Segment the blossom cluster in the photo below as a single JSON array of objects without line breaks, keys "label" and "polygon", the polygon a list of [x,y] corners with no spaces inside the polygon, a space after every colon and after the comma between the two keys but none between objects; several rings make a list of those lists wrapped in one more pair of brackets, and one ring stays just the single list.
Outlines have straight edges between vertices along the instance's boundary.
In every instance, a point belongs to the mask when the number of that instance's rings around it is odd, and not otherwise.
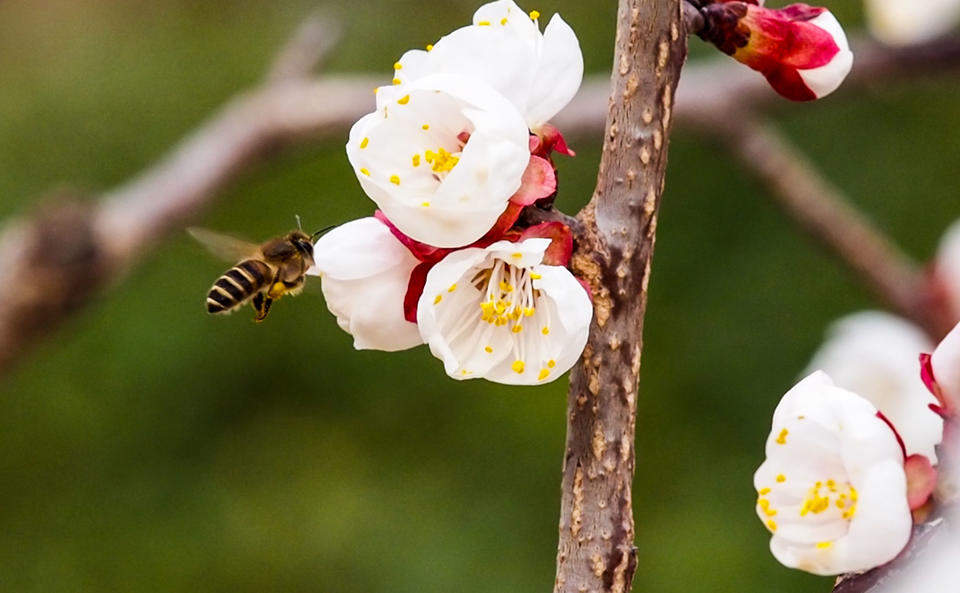
[{"label": "blossom cluster", "polygon": [[777,407],[766,447],[766,459],[753,477],[757,495],[757,514],[771,533],[770,550],[782,564],[824,576],[867,570],[893,560],[909,542],[914,523],[926,520],[934,503],[932,496],[942,480],[938,467],[946,456],[955,455],[955,424],[960,397],[960,325],[956,326],[934,350],[922,330],[894,316],[876,311],[852,315],[833,325],[827,341],[813,357],[808,375],[786,394]]},{"label": "blossom cluster", "polygon": [[457,379],[482,378],[508,384],[539,384],[555,380],[574,364],[585,346],[593,311],[589,291],[568,269],[573,246],[571,230],[559,221],[526,226],[517,223],[524,208],[549,208],[557,192],[553,153],[573,156],[561,133],[548,122],[575,96],[583,77],[583,60],[576,34],[557,14],[541,32],[539,12],[524,12],[511,0],[498,0],[478,8],[471,24],[455,30],[426,48],[408,51],[394,64],[391,84],[376,88],[376,110],[357,121],[351,129],[345,151],[362,189],[379,207],[374,216],[347,223],[320,238],[314,248],[316,265],[310,272],[320,276],[327,304],[358,349],[402,350],[425,343],[442,362],[448,375]]}]

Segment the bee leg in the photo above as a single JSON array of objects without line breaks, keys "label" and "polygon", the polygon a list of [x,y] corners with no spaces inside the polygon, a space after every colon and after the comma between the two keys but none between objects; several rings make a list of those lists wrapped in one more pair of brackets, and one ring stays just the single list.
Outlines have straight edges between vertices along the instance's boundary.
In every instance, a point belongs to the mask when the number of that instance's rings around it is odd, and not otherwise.
[{"label": "bee leg", "polygon": [[267,316],[274,300],[260,292],[255,295],[252,301],[252,305],[256,312],[255,321],[258,323],[263,321]]},{"label": "bee leg", "polygon": [[267,293],[267,298],[274,300],[279,300],[287,290],[286,285],[282,282],[276,281],[270,288]]}]

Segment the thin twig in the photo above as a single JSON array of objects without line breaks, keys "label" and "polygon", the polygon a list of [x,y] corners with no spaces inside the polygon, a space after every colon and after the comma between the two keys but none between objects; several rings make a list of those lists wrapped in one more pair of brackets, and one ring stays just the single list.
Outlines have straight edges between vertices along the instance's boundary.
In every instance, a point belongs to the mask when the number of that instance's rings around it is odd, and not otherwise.
[{"label": "thin twig", "polygon": [[838,188],[831,184],[818,173],[816,166],[771,126],[746,115],[726,118],[714,128],[730,153],[735,156],[744,168],[759,179],[767,188],[771,197],[812,236],[828,248],[888,305],[923,326],[934,336],[943,336],[952,326],[949,314],[944,310],[933,307],[926,278],[917,265],[850,203]]},{"label": "thin twig", "polygon": [[[49,200],[33,217],[8,221],[0,236],[0,317],[0,373],[8,367],[36,337],[54,328],[105,285],[115,281],[151,244],[173,230],[181,228],[205,206],[222,188],[271,151],[309,135],[315,137],[339,128],[360,99],[353,94],[357,89],[336,83],[313,82],[304,77],[313,66],[303,59],[282,58],[284,77],[268,79],[261,88],[236,98],[177,147],[165,159],[129,183],[103,196],[99,202],[61,197]],[[296,48],[311,47],[308,54],[319,61],[330,44],[317,44],[316,25],[310,25],[311,36],[302,33],[282,52],[288,56]]]},{"label": "thin twig", "polygon": [[330,16],[328,8],[318,10],[305,19],[286,45],[279,51],[267,76],[269,81],[307,78],[314,69],[322,67],[324,59],[339,42],[342,31],[341,21]]},{"label": "thin twig", "polygon": [[594,196],[578,217],[584,226],[571,264],[576,274],[590,284],[594,305],[594,318],[583,357],[571,372],[567,409],[567,436],[564,460],[555,593],[605,592],[629,592],[637,562],[632,507],[637,388],[644,318],[660,200],[664,184],[675,91],[686,54],[687,42],[680,0],[620,0],[614,61],[603,149]]}]

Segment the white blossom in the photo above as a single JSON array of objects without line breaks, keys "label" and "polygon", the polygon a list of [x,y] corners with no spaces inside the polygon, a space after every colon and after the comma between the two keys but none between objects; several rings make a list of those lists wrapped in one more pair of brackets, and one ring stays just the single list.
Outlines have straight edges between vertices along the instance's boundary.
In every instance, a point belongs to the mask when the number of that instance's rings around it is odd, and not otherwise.
[{"label": "white blossom", "polygon": [[957,325],[940,343],[934,351],[929,361],[932,378],[936,383],[935,388],[940,391],[943,406],[953,413],[960,409],[960,325]]},{"label": "white blossom", "polygon": [[523,115],[529,129],[536,131],[569,103],[579,88],[583,74],[583,57],[575,33],[559,15],[553,16],[543,33],[539,30],[539,12],[526,13],[511,0],[499,0],[480,7],[473,16],[473,24],[456,30],[438,41],[428,51],[410,50],[395,65],[395,81],[403,84],[415,81],[422,76],[438,73],[458,74],[485,82],[510,100]]},{"label": "white blossom", "polygon": [[526,385],[545,383],[556,379],[576,362],[585,347],[592,314],[592,305],[584,288],[565,267],[543,264],[544,253],[552,241],[544,238],[531,238],[518,243],[500,241],[486,248],[469,248],[449,254],[430,271],[418,307],[418,324],[423,338],[429,345],[432,353],[443,361],[447,374],[456,379],[483,378],[500,383]]},{"label": "white blossom", "polygon": [[960,0],[866,0],[866,11],[868,27],[873,35],[885,43],[893,45],[907,45],[930,40],[949,32],[960,20]]},{"label": "white blossom", "polygon": [[827,339],[814,356],[804,375],[819,369],[826,372],[838,386],[858,394],[868,400],[894,424],[904,441],[908,454],[922,454],[936,464],[935,446],[942,441],[943,420],[928,407],[937,401],[924,385],[920,376],[918,358],[921,353],[930,351],[932,344],[923,331],[911,323],[894,315],[876,311],[866,311],[847,316],[834,323],[828,331]]},{"label": "white blossom", "polygon": [[407,349],[422,343],[417,326],[404,318],[403,302],[412,270],[419,262],[393,235],[388,227],[372,216],[343,224],[320,238],[314,246],[315,265],[307,274],[320,276],[324,296],[329,310],[336,316],[339,326],[353,336],[355,348],[394,351]]},{"label": "white blossom", "polygon": [[948,306],[952,307],[953,312],[960,318],[960,219],[949,227],[941,238],[935,261],[935,277],[945,292]]},{"label": "white blossom", "polygon": [[509,101],[483,83],[453,75],[440,74],[424,77],[408,85],[380,88],[377,97],[377,110],[359,120],[351,129],[346,151],[363,189],[398,229],[411,238],[438,247],[457,247],[470,244],[485,234],[507,207],[510,197],[520,188],[523,174],[530,160],[528,131],[520,115]]},{"label": "white blossom", "polygon": [[825,373],[817,372],[802,380],[783,397],[774,414],[772,428],[766,444],[766,459],[754,475],[754,484],[758,492],[757,513],[772,535],[770,545],[773,555],[784,565],[821,575],[830,575],[870,569],[892,560],[906,544],[911,534],[912,520],[908,504],[903,452],[893,431],[866,399],[835,385]]}]

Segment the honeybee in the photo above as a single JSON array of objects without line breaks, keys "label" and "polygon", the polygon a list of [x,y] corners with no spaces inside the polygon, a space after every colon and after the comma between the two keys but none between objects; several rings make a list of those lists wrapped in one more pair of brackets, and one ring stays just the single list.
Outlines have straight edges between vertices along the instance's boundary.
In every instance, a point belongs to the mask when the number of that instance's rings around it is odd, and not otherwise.
[{"label": "honeybee", "polygon": [[313,242],[325,231],[319,231],[312,236],[298,229],[279,237],[273,238],[259,245],[205,229],[191,228],[187,232],[211,252],[222,259],[239,262],[216,280],[207,295],[206,302],[207,312],[214,315],[232,313],[250,301],[256,313],[255,322],[262,322],[267,316],[273,303],[285,295],[297,295],[303,290],[306,271],[314,265],[313,252]]}]

